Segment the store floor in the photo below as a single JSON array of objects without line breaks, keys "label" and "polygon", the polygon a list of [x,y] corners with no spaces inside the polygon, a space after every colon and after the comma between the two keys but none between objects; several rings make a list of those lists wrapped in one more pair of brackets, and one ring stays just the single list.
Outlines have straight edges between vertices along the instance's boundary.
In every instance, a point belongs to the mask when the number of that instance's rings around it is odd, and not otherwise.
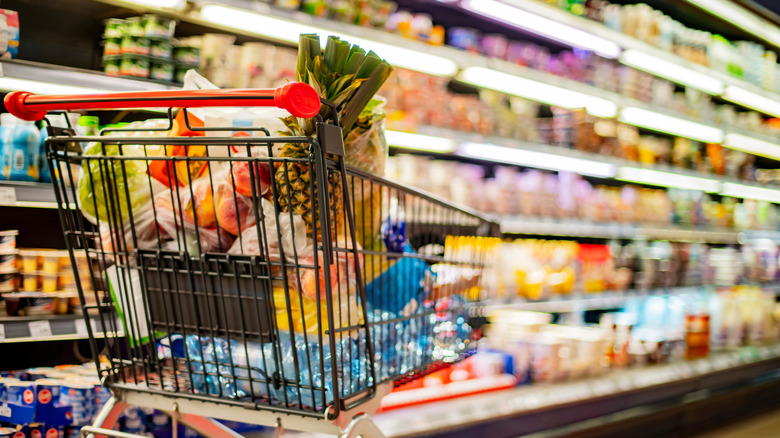
[{"label": "store floor", "polygon": [[780,408],[750,417],[734,423],[723,426],[705,433],[693,435],[689,438],[780,438]]}]

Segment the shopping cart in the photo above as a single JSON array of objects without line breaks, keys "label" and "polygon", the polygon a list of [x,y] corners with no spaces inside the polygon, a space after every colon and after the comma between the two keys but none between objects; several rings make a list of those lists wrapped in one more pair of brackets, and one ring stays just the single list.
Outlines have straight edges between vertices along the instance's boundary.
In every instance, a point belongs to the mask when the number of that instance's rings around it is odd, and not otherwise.
[{"label": "shopping cart", "polygon": [[[207,436],[235,436],[212,418],[346,436],[382,436],[369,417],[395,382],[403,382],[467,356],[476,347],[468,317],[486,296],[483,273],[498,226],[486,216],[345,165],[342,135],[335,109],[306,84],[292,83],[275,90],[213,90],[125,93],[72,96],[37,96],[23,92],[10,93],[4,100],[9,111],[26,120],[43,120],[47,111],[152,107],[169,108],[167,119],[146,128],[105,129],[96,137],[78,137],[72,129],[51,127],[45,149],[85,318],[99,315],[100,327],[87,327],[99,375],[113,396],[81,435],[128,436],[111,430],[128,404],[158,409]],[[185,107],[276,106],[316,124],[317,137],[273,136],[262,127],[205,128]],[[90,264],[78,266],[76,253],[86,254]]]}]

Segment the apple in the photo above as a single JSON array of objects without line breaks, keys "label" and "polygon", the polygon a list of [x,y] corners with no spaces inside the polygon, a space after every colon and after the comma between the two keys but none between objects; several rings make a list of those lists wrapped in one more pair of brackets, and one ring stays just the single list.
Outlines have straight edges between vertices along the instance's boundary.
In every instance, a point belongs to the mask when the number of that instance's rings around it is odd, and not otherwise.
[{"label": "apple", "polygon": [[231,234],[237,236],[242,232],[255,224],[255,216],[251,199],[243,195],[226,190],[218,200],[216,208],[216,214],[219,227]]}]

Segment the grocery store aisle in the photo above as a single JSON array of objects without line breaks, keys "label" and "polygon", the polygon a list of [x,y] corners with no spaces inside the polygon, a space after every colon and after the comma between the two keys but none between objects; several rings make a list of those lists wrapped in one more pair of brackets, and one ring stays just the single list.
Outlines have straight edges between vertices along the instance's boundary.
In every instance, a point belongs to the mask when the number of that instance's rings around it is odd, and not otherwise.
[{"label": "grocery store aisle", "polygon": [[719,428],[705,433],[692,436],[689,438],[780,438],[780,409],[769,411]]}]

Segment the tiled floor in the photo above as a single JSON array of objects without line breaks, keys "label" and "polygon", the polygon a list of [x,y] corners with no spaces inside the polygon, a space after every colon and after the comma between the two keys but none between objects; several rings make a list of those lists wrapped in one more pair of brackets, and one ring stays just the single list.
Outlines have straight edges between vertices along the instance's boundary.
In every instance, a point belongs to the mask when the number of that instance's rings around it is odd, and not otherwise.
[{"label": "tiled floor", "polygon": [[736,423],[730,424],[724,427],[701,434],[696,435],[690,438],[780,438],[780,409],[770,411]]}]

